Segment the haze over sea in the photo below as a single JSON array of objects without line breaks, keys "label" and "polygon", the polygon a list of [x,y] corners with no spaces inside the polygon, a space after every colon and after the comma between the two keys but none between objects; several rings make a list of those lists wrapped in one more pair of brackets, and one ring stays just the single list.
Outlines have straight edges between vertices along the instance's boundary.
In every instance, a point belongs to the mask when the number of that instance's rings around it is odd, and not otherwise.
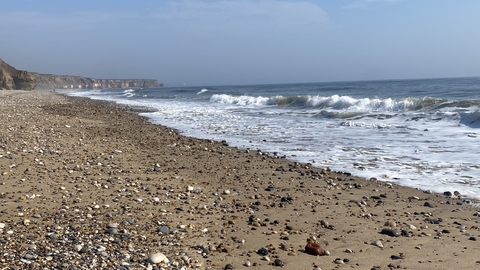
[{"label": "haze over sea", "polygon": [[398,184],[442,193],[446,191],[459,191],[462,195],[480,199],[480,78],[468,78],[344,82],[227,86],[173,87],[154,89],[122,89],[65,91],[68,95],[113,101],[117,103],[152,108],[153,112],[141,113],[153,122],[179,130],[183,135],[218,140],[225,140],[232,146],[276,154],[293,160],[369,178],[393,182]]}]

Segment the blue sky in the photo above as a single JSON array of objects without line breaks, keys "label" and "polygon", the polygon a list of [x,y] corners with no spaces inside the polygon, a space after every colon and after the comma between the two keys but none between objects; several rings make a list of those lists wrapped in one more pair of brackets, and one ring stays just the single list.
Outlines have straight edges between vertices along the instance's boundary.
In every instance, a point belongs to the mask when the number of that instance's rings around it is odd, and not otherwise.
[{"label": "blue sky", "polygon": [[168,86],[185,85],[221,85],[397,79],[480,76],[480,1],[476,0],[252,0],[179,0],[175,1],[75,0],[0,0],[0,58],[17,68],[36,72],[104,78],[154,78]]}]

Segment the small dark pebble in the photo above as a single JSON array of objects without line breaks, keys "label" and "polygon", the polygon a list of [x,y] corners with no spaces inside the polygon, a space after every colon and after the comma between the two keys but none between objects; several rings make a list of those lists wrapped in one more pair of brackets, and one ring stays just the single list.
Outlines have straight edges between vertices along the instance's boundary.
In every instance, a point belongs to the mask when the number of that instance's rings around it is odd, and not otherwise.
[{"label": "small dark pebble", "polygon": [[423,206],[433,208],[433,207],[429,202],[425,202]]},{"label": "small dark pebble", "polygon": [[115,234],[119,231],[118,230],[117,228],[108,228],[106,231],[106,233],[111,234]]},{"label": "small dark pebble", "polygon": [[234,269],[232,265],[230,264],[226,264],[228,265],[225,265],[224,269],[227,269],[225,270],[230,269]]},{"label": "small dark pebble", "polygon": [[270,186],[266,188],[265,191],[273,191],[276,189],[272,186]]},{"label": "small dark pebble", "polygon": [[397,237],[401,235],[401,231],[400,231],[396,229],[385,228],[379,233],[387,235],[394,237]]},{"label": "small dark pebble", "polygon": [[344,258],[343,261],[344,263],[348,263],[350,260],[348,258]]},{"label": "small dark pebble", "polygon": [[429,222],[431,224],[439,224],[443,221],[442,220],[441,218],[436,219],[434,218],[426,218],[425,221]]},{"label": "small dark pebble", "polygon": [[469,239],[469,240],[474,241],[478,240],[476,238],[476,237],[471,236]]},{"label": "small dark pebble", "polygon": [[451,197],[453,195],[452,192],[448,191],[444,192],[443,195],[447,197]]},{"label": "small dark pebble", "polygon": [[283,267],[284,265],[283,261],[282,261],[279,259],[275,259],[274,264],[276,266],[278,266]]},{"label": "small dark pebble", "polygon": [[444,229],[443,228],[442,233],[446,234],[450,233],[450,231],[446,229]]},{"label": "small dark pebble", "polygon": [[262,247],[263,248],[260,248],[257,252],[257,254],[264,256],[266,256],[268,254],[268,250],[267,249]]},{"label": "small dark pebble", "polygon": [[391,255],[391,257],[389,257],[393,260],[395,260],[404,259],[400,256],[396,255]]}]

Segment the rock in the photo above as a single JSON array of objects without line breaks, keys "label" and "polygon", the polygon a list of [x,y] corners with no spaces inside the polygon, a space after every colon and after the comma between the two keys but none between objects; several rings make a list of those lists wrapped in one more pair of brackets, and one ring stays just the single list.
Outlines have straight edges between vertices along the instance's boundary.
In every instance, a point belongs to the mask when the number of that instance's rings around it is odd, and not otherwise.
[{"label": "rock", "polygon": [[164,234],[170,233],[169,232],[169,228],[167,226],[163,226],[159,228],[159,232],[163,233]]},{"label": "rock", "polygon": [[396,229],[386,228],[385,228],[379,233],[387,235],[394,237],[397,237],[401,235],[401,231]]},{"label": "rock", "polygon": [[391,227],[396,227],[397,225],[395,221],[389,220],[385,222],[384,226]]},{"label": "rock", "polygon": [[425,202],[424,205],[426,207],[428,207],[433,208],[433,207],[429,202]]},{"label": "rock", "polygon": [[282,261],[279,259],[275,259],[275,260],[273,264],[274,266],[278,266],[283,267],[284,265],[283,261]]},{"label": "rock", "polygon": [[106,231],[107,234],[116,234],[118,233],[118,229],[116,228],[108,228]]},{"label": "rock", "polygon": [[0,60],[0,90],[34,90],[36,86],[36,82],[35,78],[33,74],[25,71],[18,70],[8,64],[1,59]]},{"label": "rock", "polygon": [[97,79],[78,76],[55,75],[49,74],[42,74],[34,73],[34,79],[36,79],[37,89],[95,89],[122,88],[156,88],[164,86],[156,80],[152,79]]},{"label": "rock", "polygon": [[257,252],[257,254],[265,256],[268,254],[268,250],[265,248],[264,247],[260,248]]},{"label": "rock", "polygon": [[384,247],[383,243],[379,240],[374,240],[376,241],[372,242],[372,245],[382,248]]},{"label": "rock", "polygon": [[154,254],[150,254],[148,258],[148,261],[153,264],[157,264],[161,262],[165,261],[166,257],[163,253],[152,253]]},{"label": "rock", "polygon": [[307,244],[305,247],[305,252],[308,254],[316,256],[321,256],[326,255],[324,250],[316,243],[311,239],[307,239]]}]

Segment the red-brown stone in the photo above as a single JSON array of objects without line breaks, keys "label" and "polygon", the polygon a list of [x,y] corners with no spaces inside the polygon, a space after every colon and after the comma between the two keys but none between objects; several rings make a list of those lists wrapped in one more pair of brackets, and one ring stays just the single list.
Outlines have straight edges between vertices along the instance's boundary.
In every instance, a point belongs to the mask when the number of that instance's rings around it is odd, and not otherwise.
[{"label": "red-brown stone", "polygon": [[308,254],[317,256],[321,256],[325,255],[325,251],[316,243],[311,239],[307,239],[307,244],[305,247],[305,252]]}]

